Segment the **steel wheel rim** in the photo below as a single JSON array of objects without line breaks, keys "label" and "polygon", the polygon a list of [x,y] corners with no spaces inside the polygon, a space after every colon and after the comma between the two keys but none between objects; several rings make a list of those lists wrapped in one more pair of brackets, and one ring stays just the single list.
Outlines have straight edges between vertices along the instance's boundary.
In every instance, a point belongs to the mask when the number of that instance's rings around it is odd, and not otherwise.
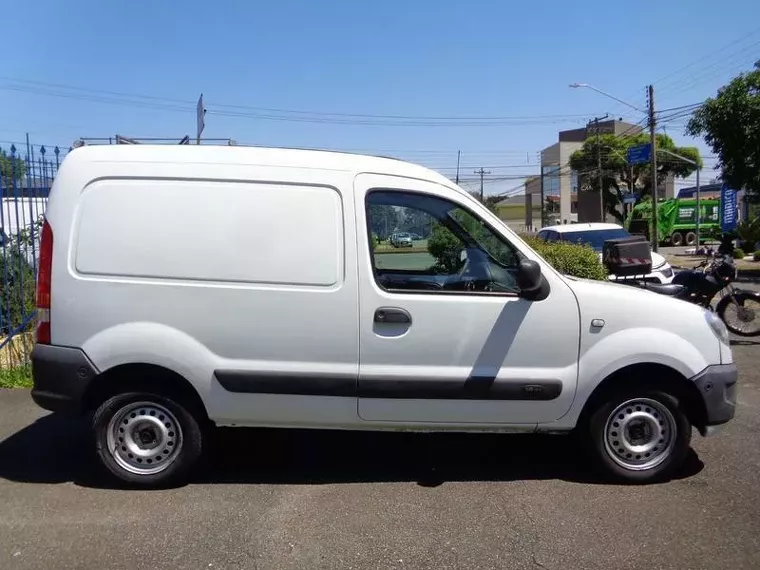
[{"label": "steel wheel rim", "polygon": [[143,401],[128,404],[117,411],[112,417],[107,427],[107,439],[108,451],[117,464],[130,473],[141,475],[150,475],[160,473],[169,467],[178,457],[182,447],[183,437],[181,427],[174,414],[163,406],[154,402]]},{"label": "steel wheel rim", "polygon": [[728,304],[724,313],[724,317],[733,329],[746,333],[756,332],[760,327],[760,323],[752,328],[751,323],[755,322],[760,311],[760,306],[753,308],[747,306],[748,303],[752,303],[755,305],[760,305],[755,299],[743,299],[738,306],[734,303]]},{"label": "steel wheel rim", "polygon": [[670,456],[673,450],[677,433],[676,423],[672,413],[666,406],[655,400],[647,398],[635,398],[620,404],[609,416],[605,425],[604,436],[605,449],[610,458],[621,467],[634,471],[644,471],[658,466]]}]

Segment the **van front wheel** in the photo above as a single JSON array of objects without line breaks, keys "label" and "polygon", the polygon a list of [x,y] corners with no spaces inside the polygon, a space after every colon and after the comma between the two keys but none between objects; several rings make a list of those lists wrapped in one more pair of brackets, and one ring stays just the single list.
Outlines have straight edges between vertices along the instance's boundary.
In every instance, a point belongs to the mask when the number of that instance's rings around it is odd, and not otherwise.
[{"label": "van front wheel", "polygon": [[157,487],[181,483],[201,454],[202,433],[199,424],[193,415],[180,404],[167,397],[149,393],[132,392],[117,395],[104,402],[96,411],[93,420],[96,453],[102,465],[113,475],[125,483],[142,487]]},{"label": "van front wheel", "polygon": [[591,449],[603,471],[618,481],[633,483],[648,483],[666,480],[672,476],[683,463],[688,452],[691,439],[691,424],[675,397],[661,391],[640,389],[620,393],[611,397],[594,412],[589,421]]}]

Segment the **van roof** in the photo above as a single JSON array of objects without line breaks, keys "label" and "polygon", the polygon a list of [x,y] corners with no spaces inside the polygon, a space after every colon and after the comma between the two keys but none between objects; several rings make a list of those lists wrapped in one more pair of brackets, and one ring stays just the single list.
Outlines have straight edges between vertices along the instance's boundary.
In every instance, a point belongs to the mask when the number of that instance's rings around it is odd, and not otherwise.
[{"label": "van roof", "polygon": [[351,172],[365,172],[387,174],[429,180],[463,192],[455,184],[439,173],[420,165],[393,158],[375,156],[329,150],[265,147],[198,145],[140,145],[87,145],[75,149],[66,157],[76,158],[77,162],[82,161],[172,162],[177,163],[189,162],[196,163],[261,165],[318,169]]}]

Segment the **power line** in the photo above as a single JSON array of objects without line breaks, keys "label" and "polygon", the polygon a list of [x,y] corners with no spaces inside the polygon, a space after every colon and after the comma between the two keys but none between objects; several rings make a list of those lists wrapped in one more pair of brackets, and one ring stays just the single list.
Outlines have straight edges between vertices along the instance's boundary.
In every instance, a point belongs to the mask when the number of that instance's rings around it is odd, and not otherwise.
[{"label": "power line", "polygon": [[[362,125],[401,126],[490,126],[545,124],[567,122],[577,119],[587,118],[590,114],[570,114],[507,116],[461,116],[389,115],[329,112],[236,105],[219,103],[208,105],[208,113],[221,116],[299,122]],[[184,112],[195,110],[195,103],[190,101],[145,95],[77,87],[66,85],[8,78],[3,78],[16,83],[26,83],[30,85],[0,85],[0,89],[32,93],[41,95],[146,108]]]},{"label": "power line", "polygon": [[727,73],[732,75],[753,64],[757,56],[757,46],[760,46],[760,40],[724,58],[722,58],[702,68],[699,73],[691,75],[684,81],[680,82],[676,82],[663,89],[663,92],[668,93],[666,98],[671,99],[676,95],[687,91]]},{"label": "power line", "polygon": [[662,90],[662,86],[661,82],[678,74],[685,70],[690,68],[697,64],[725,51],[729,48],[747,39],[760,33],[760,27],[739,38],[724,45],[720,48],[712,51],[686,65],[681,67],[670,73],[653,81],[653,84],[658,84],[658,92]]},{"label": "power line", "polygon": [[[660,77],[651,83],[657,87],[658,96],[669,90],[674,86],[678,86],[680,80],[677,76],[696,65],[722,53],[752,37],[760,33],[760,27],[754,30],[700,57]],[[627,100],[640,97],[640,91],[637,91],[623,98]],[[728,57],[732,57],[739,53],[743,52],[747,47],[743,47],[737,52],[730,53]],[[617,105],[614,109],[622,109],[623,105]],[[672,96],[668,95],[664,99],[668,99]],[[725,56],[720,61],[725,61]],[[679,92],[685,91],[682,88]],[[664,80],[670,79],[669,82]]]}]

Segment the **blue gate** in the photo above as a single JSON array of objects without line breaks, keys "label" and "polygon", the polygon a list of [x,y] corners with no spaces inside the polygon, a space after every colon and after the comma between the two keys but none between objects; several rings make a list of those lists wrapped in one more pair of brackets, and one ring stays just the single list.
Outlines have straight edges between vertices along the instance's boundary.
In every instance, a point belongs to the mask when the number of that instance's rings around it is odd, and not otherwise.
[{"label": "blue gate", "polygon": [[0,195],[2,199],[0,206],[0,369],[28,364],[32,346],[35,315],[35,286],[39,259],[40,233],[43,217],[52,183],[63,156],[58,146],[52,149],[27,143],[21,150],[14,144],[7,148],[0,148]]}]

